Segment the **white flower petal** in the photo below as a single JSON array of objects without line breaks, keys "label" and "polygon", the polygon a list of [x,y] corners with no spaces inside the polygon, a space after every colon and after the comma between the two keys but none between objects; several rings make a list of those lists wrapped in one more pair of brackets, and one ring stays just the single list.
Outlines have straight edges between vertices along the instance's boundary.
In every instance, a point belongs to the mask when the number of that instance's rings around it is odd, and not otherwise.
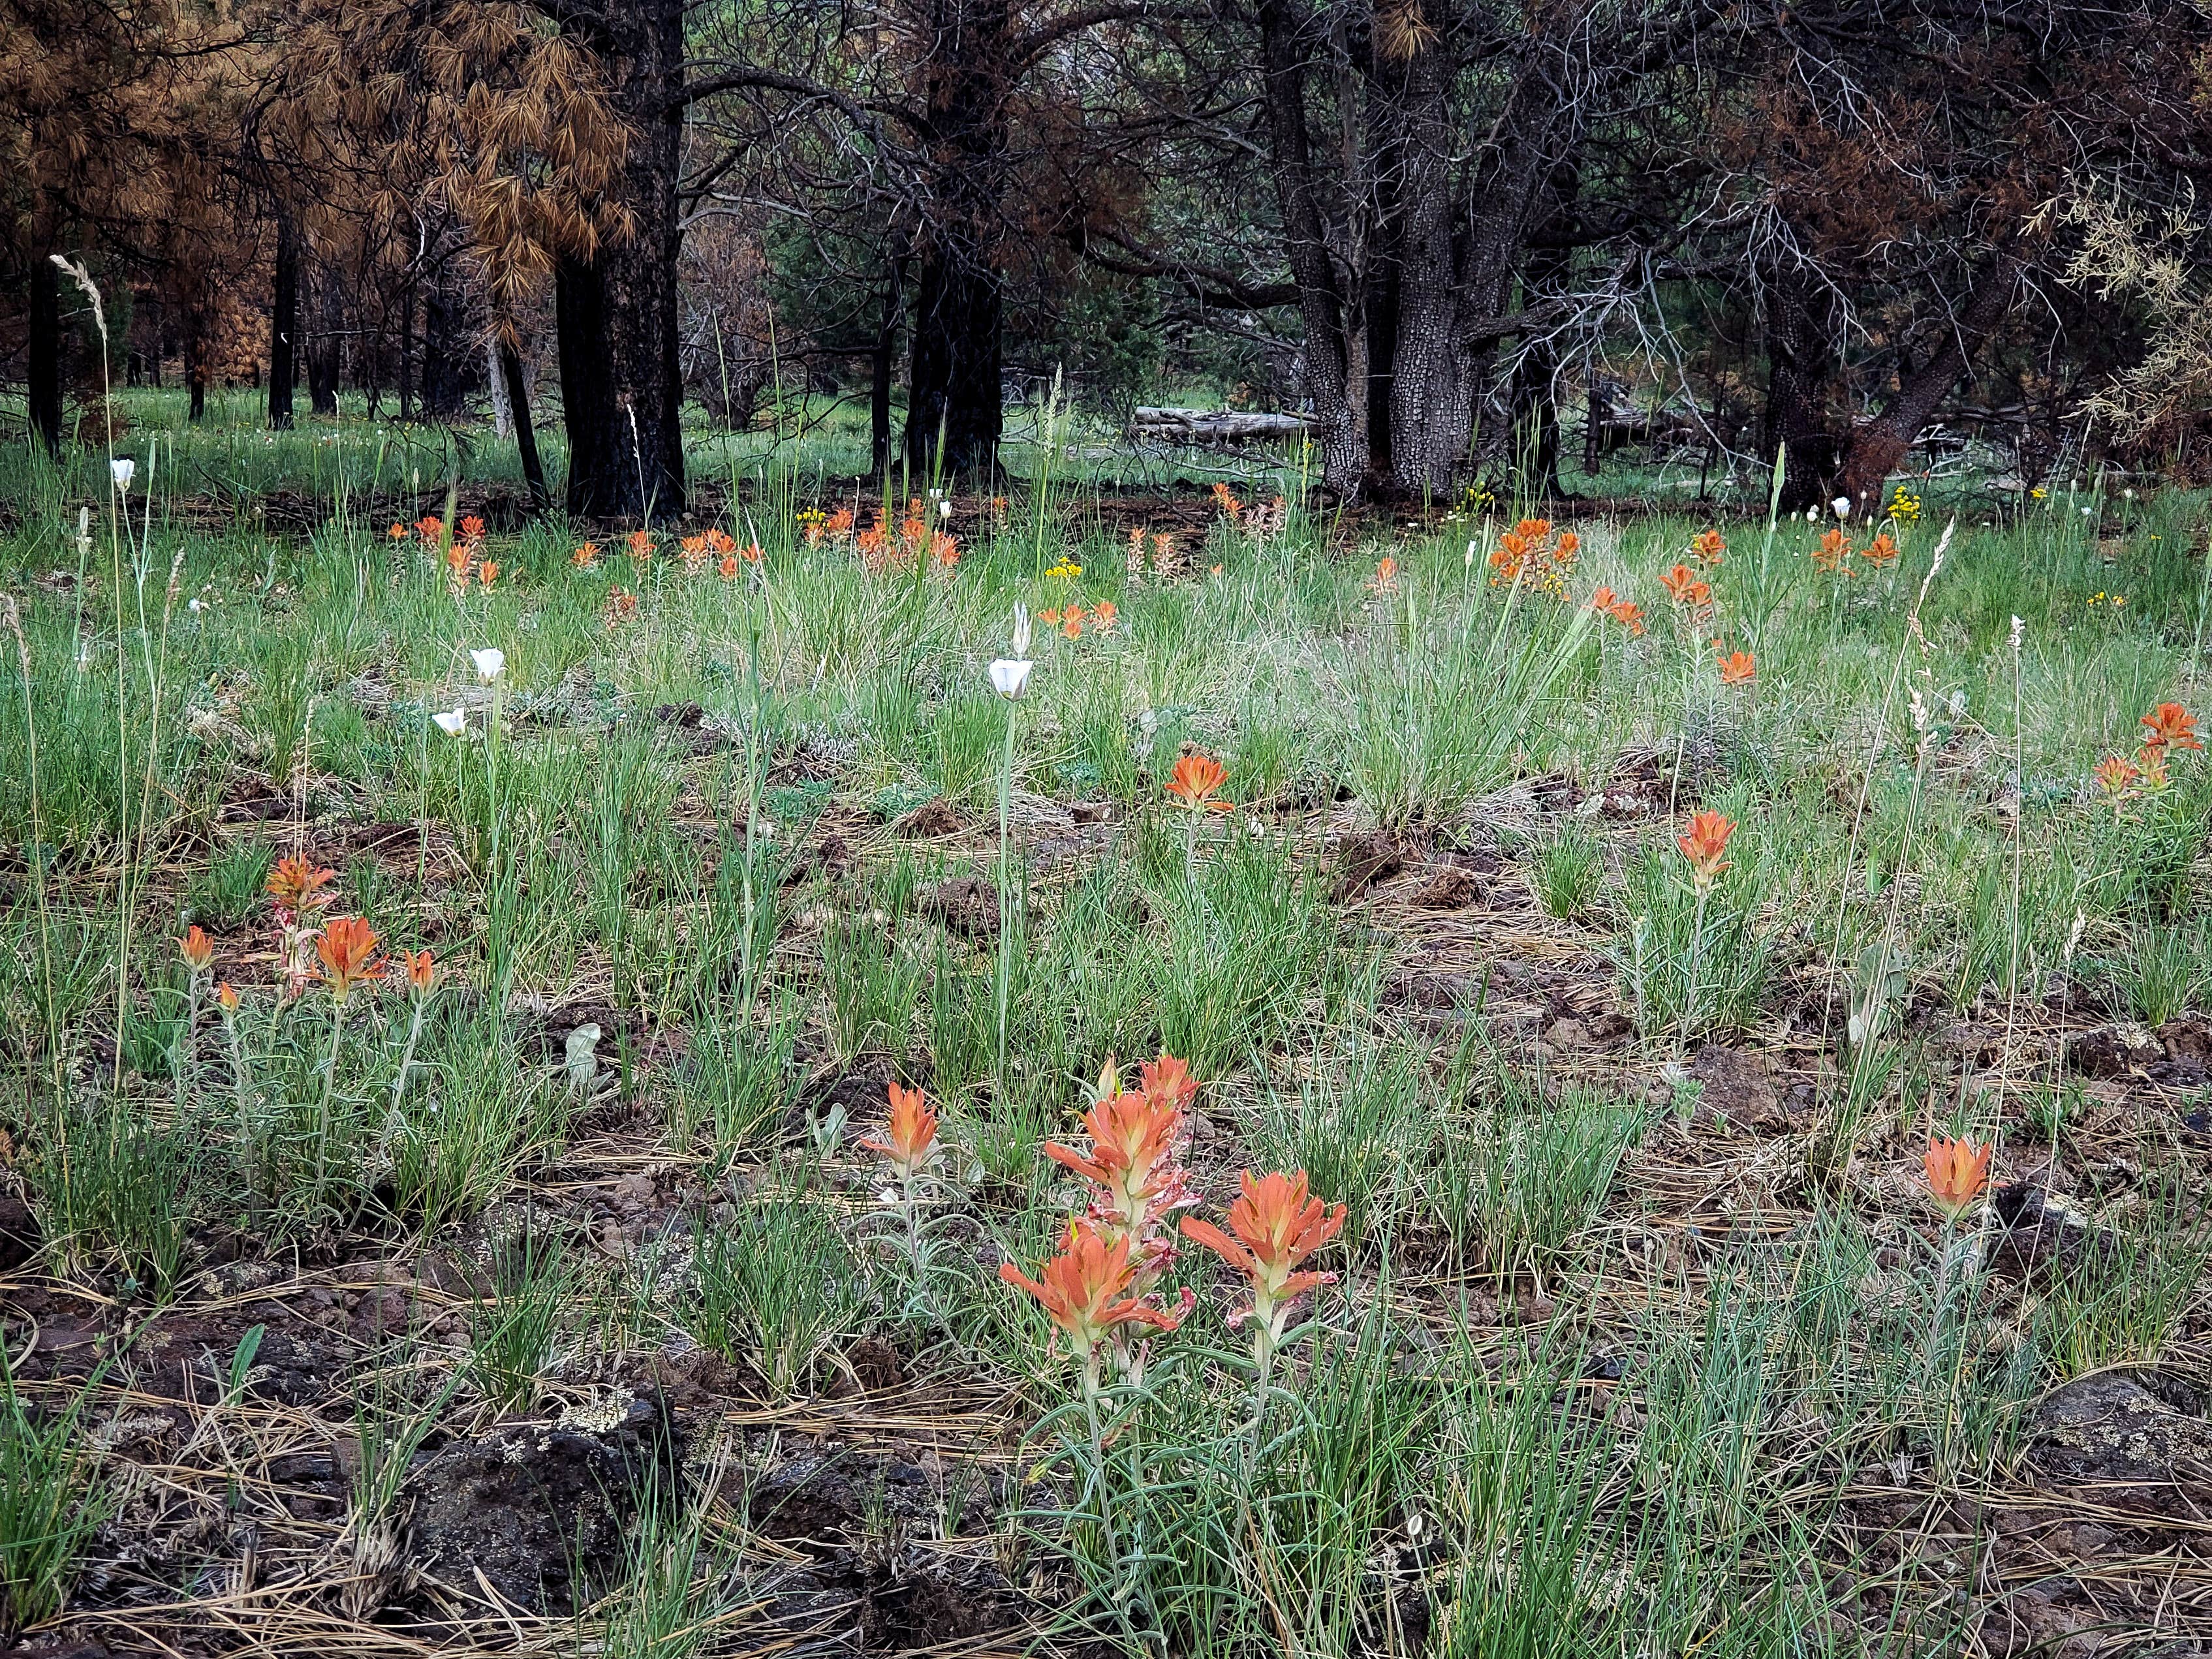
[{"label": "white flower petal", "polygon": [[434,723],[447,734],[457,737],[464,732],[466,724],[465,709],[457,708],[452,710],[437,712],[434,715]]},{"label": "white flower petal", "polygon": [[477,672],[480,678],[489,683],[498,680],[503,672],[506,660],[503,651],[495,647],[471,650],[471,653]]},{"label": "white flower petal", "polygon": [[1000,696],[1011,702],[1021,699],[1026,693],[1033,665],[1029,659],[994,659],[989,665],[989,676],[994,690]]}]

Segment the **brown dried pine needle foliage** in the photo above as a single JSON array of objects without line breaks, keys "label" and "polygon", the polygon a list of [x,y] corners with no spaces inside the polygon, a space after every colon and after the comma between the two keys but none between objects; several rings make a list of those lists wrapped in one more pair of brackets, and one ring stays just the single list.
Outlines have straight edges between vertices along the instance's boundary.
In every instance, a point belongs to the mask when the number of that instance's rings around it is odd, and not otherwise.
[{"label": "brown dried pine needle foliage", "polygon": [[359,181],[364,210],[398,223],[426,208],[447,208],[463,222],[483,273],[492,312],[503,323],[549,277],[562,255],[590,258],[603,241],[629,234],[630,219],[616,196],[630,133],[614,111],[602,66],[588,48],[550,27],[539,9],[518,3],[407,4],[404,0],[312,0],[294,23],[276,112],[310,173],[349,175]]},{"label": "brown dried pine needle foliage", "polygon": [[108,6],[85,0],[9,0],[0,7],[0,76],[13,119],[0,124],[0,210],[8,216],[7,235],[27,244],[66,245],[92,228],[111,246],[119,240],[149,255],[166,251],[219,192],[220,162],[212,135],[234,128],[252,87],[247,30],[229,8]]}]

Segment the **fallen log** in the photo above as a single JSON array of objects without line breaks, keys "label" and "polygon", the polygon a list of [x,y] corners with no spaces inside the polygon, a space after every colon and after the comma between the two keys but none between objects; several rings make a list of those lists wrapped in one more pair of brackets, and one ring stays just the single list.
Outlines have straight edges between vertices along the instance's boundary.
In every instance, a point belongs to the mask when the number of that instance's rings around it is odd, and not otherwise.
[{"label": "fallen log", "polygon": [[1311,417],[1294,413],[1253,412],[1140,406],[1133,410],[1130,428],[1131,435],[1192,444],[1216,445],[1304,435],[1315,424]]}]

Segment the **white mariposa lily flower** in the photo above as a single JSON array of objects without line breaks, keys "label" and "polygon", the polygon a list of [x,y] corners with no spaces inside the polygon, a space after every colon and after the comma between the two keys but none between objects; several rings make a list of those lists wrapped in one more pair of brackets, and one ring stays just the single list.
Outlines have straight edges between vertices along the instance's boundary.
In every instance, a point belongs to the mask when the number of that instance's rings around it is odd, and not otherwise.
[{"label": "white mariposa lily flower", "polygon": [[989,676],[994,690],[1001,697],[1010,702],[1018,701],[1025,696],[1033,665],[1030,660],[1000,659],[993,660],[989,666]]},{"label": "white mariposa lily flower", "polygon": [[506,660],[503,651],[495,647],[471,650],[471,654],[478,677],[486,683],[495,682],[500,678],[503,672]]},{"label": "white mariposa lily flower", "polygon": [[135,461],[129,458],[112,458],[110,462],[111,475],[113,484],[119,490],[127,491],[131,484],[135,471]]},{"label": "white mariposa lily flower", "polygon": [[465,710],[458,707],[450,711],[440,711],[434,714],[434,724],[449,735],[458,737],[464,732],[466,723]]}]

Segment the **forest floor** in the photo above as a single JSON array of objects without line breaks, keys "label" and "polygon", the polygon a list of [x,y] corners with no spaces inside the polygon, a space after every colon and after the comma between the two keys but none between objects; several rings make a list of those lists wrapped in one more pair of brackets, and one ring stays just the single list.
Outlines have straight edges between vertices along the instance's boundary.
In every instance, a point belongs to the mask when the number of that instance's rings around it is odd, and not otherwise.
[{"label": "forest floor", "polygon": [[[637,542],[506,510],[495,480],[424,494],[316,461],[146,465],[127,497],[44,474],[10,489],[0,573],[21,623],[0,700],[0,1648],[58,1654],[1012,1652],[2212,1656],[2212,759],[2178,716],[2210,714],[2203,497],[2045,497],[1983,522],[1905,498],[1881,526],[1719,521],[1578,503],[1558,523],[1315,520],[1273,488],[1130,495],[1069,483],[874,510],[793,460]],[[1180,1246],[1121,1289],[1174,1324],[1085,1372],[1016,1270],[1036,1278],[1085,1203],[1096,1080],[1170,1054],[1190,1067],[1143,1237]],[[1230,1318],[1253,1291],[1176,1217],[1222,1222],[1245,1171],[1303,1170],[1329,1218],[1279,1346]],[[909,1179],[884,1152],[896,1085],[937,1115]],[[1954,1137],[1991,1158],[1947,1213],[1923,1155]],[[1732,825],[1701,872],[1680,841],[1705,811]],[[994,694],[992,662],[1034,664],[1018,701]]]}]

